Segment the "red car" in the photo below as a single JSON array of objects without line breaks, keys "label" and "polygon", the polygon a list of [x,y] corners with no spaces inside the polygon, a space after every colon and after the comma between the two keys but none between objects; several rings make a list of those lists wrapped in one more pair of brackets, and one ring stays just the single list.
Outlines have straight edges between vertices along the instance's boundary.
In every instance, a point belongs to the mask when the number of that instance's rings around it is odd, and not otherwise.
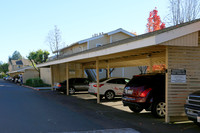
[{"label": "red car", "polygon": [[125,106],[129,106],[130,110],[134,111],[132,112],[138,113],[142,111],[144,109],[148,111],[151,111],[154,116],[157,117],[164,117],[166,112],[165,109],[166,106],[165,101],[165,74],[148,74],[144,75],[138,75],[133,77],[127,84],[124,89],[123,95],[122,97],[123,105]]}]

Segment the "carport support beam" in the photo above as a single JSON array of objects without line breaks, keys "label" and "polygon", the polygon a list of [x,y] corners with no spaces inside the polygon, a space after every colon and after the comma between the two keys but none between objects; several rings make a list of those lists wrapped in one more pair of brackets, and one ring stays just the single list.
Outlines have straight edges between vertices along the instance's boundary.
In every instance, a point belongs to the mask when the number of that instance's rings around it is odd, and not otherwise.
[{"label": "carport support beam", "polygon": [[86,77],[85,76],[85,68],[83,64],[82,65],[82,78]]},{"label": "carport support beam", "polygon": [[51,72],[51,88],[53,91],[54,83],[54,74],[53,70],[54,70],[52,65],[50,66]]},{"label": "carport support beam", "polygon": [[69,95],[69,63],[66,63],[66,94]]},{"label": "carport support beam", "polygon": [[165,75],[165,96],[166,110],[165,118],[165,122],[168,123],[170,122],[170,119],[168,113],[168,94],[169,96],[168,91],[168,75],[169,77],[168,72],[169,74],[168,67],[169,63],[167,62],[169,61],[168,58],[168,45],[166,48],[166,60],[165,58],[166,65],[166,69],[167,71]]},{"label": "carport support beam", "polygon": [[110,71],[109,60],[107,62],[107,78],[110,78]]},{"label": "carport support beam", "polygon": [[97,57],[96,62],[96,73],[97,87],[97,103],[100,103],[100,99],[99,90],[99,61]]}]

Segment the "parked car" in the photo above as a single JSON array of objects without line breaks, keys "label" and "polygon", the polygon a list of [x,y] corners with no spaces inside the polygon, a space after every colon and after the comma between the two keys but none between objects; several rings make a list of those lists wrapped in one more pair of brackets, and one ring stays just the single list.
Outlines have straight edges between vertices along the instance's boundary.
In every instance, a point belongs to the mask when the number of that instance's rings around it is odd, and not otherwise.
[{"label": "parked car", "polygon": [[189,95],[186,101],[186,103],[184,107],[185,108],[185,112],[189,120],[191,120],[196,124],[199,126],[200,126],[200,91],[197,91]]},{"label": "parked car", "polygon": [[165,106],[166,108],[165,99],[165,74],[147,74],[145,75],[140,75],[134,76],[126,86],[125,86],[122,98],[123,104],[124,106],[128,106],[133,112],[138,113],[142,111],[144,109],[148,111],[151,111],[154,116],[157,117],[164,117],[166,113]]},{"label": "parked car", "polygon": [[18,83],[19,83],[19,79],[20,79],[19,75],[15,75],[12,79],[13,82]]},{"label": "parked car", "polygon": [[[88,91],[89,85],[90,80],[86,78],[70,78],[69,81],[69,94],[73,94],[77,91]],[[58,83],[54,86],[54,90],[56,90],[62,92],[66,94],[66,79],[65,81]]]},{"label": "parked car", "polygon": [[2,78],[5,80],[8,80],[10,76],[6,76]]},{"label": "parked car", "polygon": [[[123,88],[125,87],[126,83],[127,83],[131,80],[127,78],[108,78],[110,79],[104,78],[106,79],[101,79],[99,82],[99,90],[100,98],[103,98],[105,95],[105,99],[110,100],[114,99],[114,97],[119,96],[121,97],[123,92]],[[95,82],[96,83],[91,83],[89,84],[89,88],[88,92],[93,95],[97,95],[97,83]]]}]

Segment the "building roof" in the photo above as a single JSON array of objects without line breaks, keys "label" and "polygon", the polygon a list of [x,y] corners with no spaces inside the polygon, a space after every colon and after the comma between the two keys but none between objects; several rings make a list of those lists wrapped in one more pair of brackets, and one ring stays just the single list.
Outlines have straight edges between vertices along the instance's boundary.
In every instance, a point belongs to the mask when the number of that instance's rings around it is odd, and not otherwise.
[{"label": "building roof", "polygon": [[26,66],[28,67],[21,68],[21,69],[10,72],[7,72],[7,74],[18,73],[23,73],[27,70],[30,70],[35,69],[31,66]]},{"label": "building roof", "polygon": [[22,59],[20,60],[11,60],[11,64],[14,65],[22,65],[26,66],[31,64],[29,60],[27,59]]},{"label": "building roof", "polygon": [[62,51],[64,49],[69,48],[73,46],[78,44],[82,44],[89,41],[104,37],[106,35],[110,35],[108,36],[121,32],[130,36],[131,37],[135,37],[136,35],[125,30],[121,28],[118,29],[107,33],[101,33],[100,35],[91,37],[83,40],[81,40],[72,44],[69,46],[63,48],[56,51],[53,51],[53,53],[60,51]]},{"label": "building roof", "polygon": [[56,64],[73,61],[89,58],[97,57],[111,54],[119,52],[127,51],[132,49],[136,49],[151,46],[153,46],[179,37],[193,33],[200,30],[200,19],[197,19],[190,22],[188,22],[174,26],[170,27],[160,30],[144,34],[134,37],[129,38],[111,43],[103,45],[103,46],[90,49],[78,53],[70,54],[72,55],[67,55],[56,60],[36,65],[39,67],[47,66],[51,65]]}]

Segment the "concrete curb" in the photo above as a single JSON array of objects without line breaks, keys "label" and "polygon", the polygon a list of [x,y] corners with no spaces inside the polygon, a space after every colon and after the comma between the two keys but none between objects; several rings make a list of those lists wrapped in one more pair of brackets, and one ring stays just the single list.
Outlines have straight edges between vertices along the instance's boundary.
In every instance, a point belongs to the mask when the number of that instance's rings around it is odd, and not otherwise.
[{"label": "concrete curb", "polygon": [[24,85],[21,85],[21,86],[35,90],[39,91],[40,90],[33,87]]},{"label": "concrete curb", "polygon": [[32,89],[37,91],[46,90],[52,90],[50,88],[44,89],[42,89],[46,87],[39,87],[37,88],[25,85],[21,85],[21,86]]}]

